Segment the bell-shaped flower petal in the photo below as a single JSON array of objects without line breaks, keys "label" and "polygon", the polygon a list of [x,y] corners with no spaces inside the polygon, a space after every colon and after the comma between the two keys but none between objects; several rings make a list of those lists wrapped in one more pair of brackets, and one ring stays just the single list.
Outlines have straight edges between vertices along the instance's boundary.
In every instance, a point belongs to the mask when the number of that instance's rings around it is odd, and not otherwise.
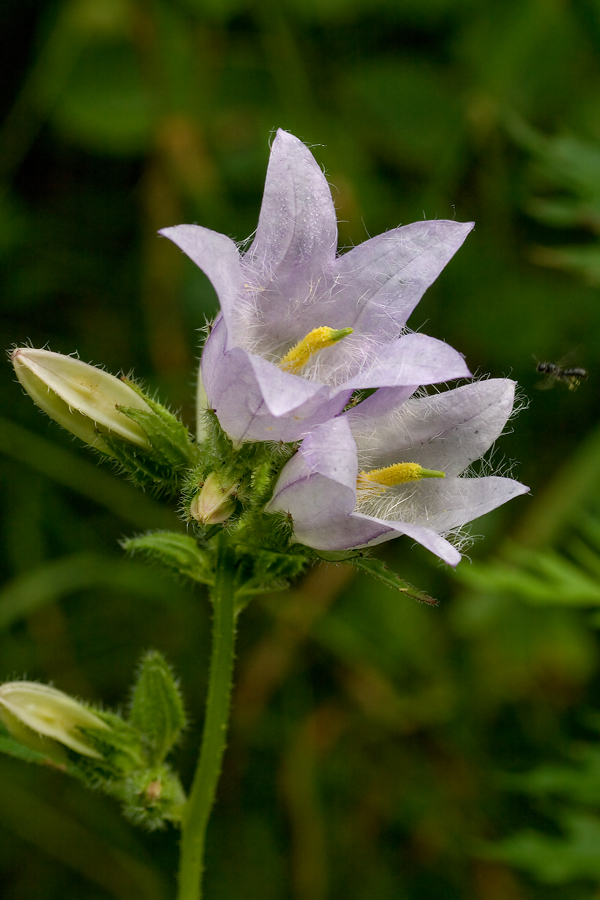
[{"label": "bell-shaped flower petal", "polygon": [[[293,517],[295,540],[320,551],[334,551],[372,546],[404,533],[452,565],[457,565],[461,554],[444,536],[529,489],[513,479],[498,476],[460,477],[471,463],[480,458],[500,435],[514,406],[514,383],[507,379],[489,379],[433,395],[407,399],[405,389],[383,388],[343,415],[314,429],[282,471],[266,511],[285,511]],[[359,475],[401,463],[416,463],[426,471],[443,472],[445,477],[428,477],[384,488],[375,481],[372,490],[365,490]]]},{"label": "bell-shaped flower petal", "polygon": [[102,437],[102,433],[121,439],[147,450],[151,449],[150,441],[143,428],[122,412],[120,408],[132,408],[150,414],[152,410],[139,394],[123,381],[103,370],[87,364],[76,358],[42,349],[24,347],[15,349],[10,356],[18,380],[36,404],[53,419],[84,442],[104,452],[110,453]]},{"label": "bell-shaped flower petal", "polygon": [[[270,440],[296,441],[341,411],[355,389],[430,384],[470,376],[462,356],[446,344],[426,336],[406,334],[406,321],[422,296],[462,244],[473,225],[447,221],[421,222],[395,229],[370,240],[338,257],[336,216],[329,185],[310,151],[296,137],[279,130],[273,143],[257,231],[250,249],[241,253],[230,238],[193,224],[162,229],[161,233],[180,247],[209,277],[221,302],[221,313],[207,341],[202,358],[203,401],[215,410],[223,428],[235,442]],[[327,327],[337,332],[352,328],[352,333],[332,345],[319,348],[298,371],[290,371],[282,362],[290,350],[315,330]]]}]

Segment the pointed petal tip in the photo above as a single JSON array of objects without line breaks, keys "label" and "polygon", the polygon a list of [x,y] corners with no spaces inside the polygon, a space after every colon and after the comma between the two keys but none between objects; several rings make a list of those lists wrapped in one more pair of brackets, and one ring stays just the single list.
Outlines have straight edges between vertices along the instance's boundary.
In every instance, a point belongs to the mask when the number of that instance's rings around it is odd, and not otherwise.
[{"label": "pointed petal tip", "polygon": [[435,220],[425,220],[423,224],[431,226],[437,226],[443,239],[451,241],[450,246],[454,246],[453,255],[464,242],[470,233],[475,227],[475,221],[460,222],[455,220]]},{"label": "pointed petal tip", "polygon": [[162,228],[157,231],[157,234],[162,237],[165,237],[171,240],[174,240],[174,237],[180,229],[188,227],[195,227],[193,226],[180,225],[169,226]]},{"label": "pointed petal tip", "polygon": [[305,146],[301,140],[290,132],[279,127],[276,132],[275,137],[273,140],[273,144],[277,142],[293,144],[300,144],[303,146]]},{"label": "pointed petal tip", "polygon": [[271,144],[270,150],[271,156],[276,158],[280,156],[286,157],[291,154],[292,159],[301,160],[308,163],[322,174],[320,167],[310,147],[305,141],[288,131],[278,128]]}]

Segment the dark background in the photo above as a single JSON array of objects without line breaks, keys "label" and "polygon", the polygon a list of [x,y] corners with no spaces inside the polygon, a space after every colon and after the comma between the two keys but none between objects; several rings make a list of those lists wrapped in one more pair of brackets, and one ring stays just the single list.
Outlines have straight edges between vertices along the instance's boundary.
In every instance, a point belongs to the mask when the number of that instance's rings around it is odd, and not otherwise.
[{"label": "dark background", "polygon": [[[475,231],[414,312],[411,324],[463,351],[473,372],[515,377],[528,404],[499,443],[492,465],[530,485],[533,492],[471,526],[478,539],[455,573],[404,538],[379,551],[403,577],[442,600],[439,609],[419,606],[345,567],[316,567],[293,592],[255,600],[241,620],[232,732],[209,842],[207,897],[227,900],[581,900],[600,896],[600,754],[598,744],[600,558],[598,388],[600,373],[600,2],[593,0],[280,0],[4,0],[1,6],[0,293],[3,346],[30,342],[140,376],[192,424],[199,330],[217,304],[206,278],[156,231],[160,227],[193,221],[242,240],[256,228],[271,135],[280,126],[308,142],[331,183],[340,221],[340,247],[423,217],[477,221]],[[39,413],[19,388],[7,363],[0,384],[0,483],[3,502],[0,677],[39,679],[88,700],[124,707],[136,662],[149,645],[164,651],[180,676],[191,722],[175,760],[189,784],[201,728],[209,633],[207,599],[122,556],[119,538],[176,522],[173,511],[135,490]],[[58,774],[0,758],[0,881],[3,900],[172,898],[178,834],[143,834],[122,823],[115,804]],[[590,373],[579,389],[537,390],[536,360],[557,362],[565,355]]]}]

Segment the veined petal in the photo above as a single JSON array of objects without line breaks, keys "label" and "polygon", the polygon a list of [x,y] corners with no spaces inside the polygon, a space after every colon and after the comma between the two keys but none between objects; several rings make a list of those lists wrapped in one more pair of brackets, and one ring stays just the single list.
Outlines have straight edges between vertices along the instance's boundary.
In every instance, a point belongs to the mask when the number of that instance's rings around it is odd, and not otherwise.
[{"label": "veined petal", "polygon": [[300,519],[296,525],[296,516],[293,516],[295,540],[314,549],[329,552],[363,548],[384,542],[398,536],[398,532],[386,522],[354,514],[338,515],[311,522],[308,518]]},{"label": "veined petal", "polygon": [[465,478],[453,477],[437,480],[434,488],[431,481],[423,480],[415,486],[404,508],[402,519],[427,527],[439,533],[453,530],[489,512],[515,497],[528,492],[529,488],[512,479],[496,476],[475,478]]},{"label": "veined petal", "polygon": [[318,382],[310,381],[294,374],[285,371],[258,356],[247,354],[249,362],[252,368],[266,405],[267,409],[273,416],[278,417],[291,413],[318,394],[324,397],[329,396],[329,390]]},{"label": "veined petal", "polygon": [[201,364],[204,388],[209,408],[214,409],[222,427],[235,443],[260,440],[277,440],[288,442],[299,440],[310,427],[339,415],[351,396],[351,390],[332,391],[318,382],[312,382],[284,372],[274,365],[239,348],[226,351],[226,331],[224,320],[219,316],[205,345]]},{"label": "veined petal", "polygon": [[363,456],[373,465],[379,467],[391,465],[400,458],[404,461],[417,461],[426,468],[443,470],[447,476],[459,475],[468,465],[482,456],[500,435],[513,409],[515,385],[510,379],[490,379],[476,382],[438,394],[407,400],[405,390],[400,390],[394,403],[394,389],[389,389],[378,403],[377,395],[383,392],[378,390],[366,401],[347,413],[359,452],[359,460]]},{"label": "veined petal", "polygon": [[356,482],[358,474],[358,465],[356,447],[348,420],[342,415],[316,427],[304,440],[299,450],[283,469],[274,491],[274,497],[280,492],[306,480],[310,476],[318,475],[336,482],[341,486],[350,490],[352,502],[347,511],[352,511],[356,500]]},{"label": "veined petal", "polygon": [[364,242],[336,260],[334,297],[337,309],[343,310],[343,317],[356,333],[375,335],[383,341],[401,330],[426,290],[435,280],[462,244],[475,224],[441,220],[419,222],[397,228]]},{"label": "veined petal", "polygon": [[266,508],[266,512],[285,511],[293,515],[295,537],[301,542],[313,547],[311,535],[319,533],[322,527],[326,532],[333,520],[342,519],[347,528],[348,518],[356,503],[356,483],[358,472],[356,449],[347,420],[342,416],[317,427],[304,440],[299,450],[285,466],[275,487],[272,499]]},{"label": "veined petal", "polygon": [[[502,428],[512,405],[514,387],[511,381],[500,379],[413,401],[413,412],[403,417],[395,409],[392,389],[383,389],[379,398],[374,395],[341,416],[316,428],[304,440],[297,453],[283,468],[266,511],[284,510],[292,516],[296,540],[318,550],[331,551],[371,546],[405,533],[450,564],[457,565],[461,555],[443,536],[529,489],[512,479],[502,477],[462,478],[447,474],[442,478],[428,478],[366,490],[357,484],[358,470],[376,469],[388,452],[386,438],[399,452],[388,464],[413,462],[424,468],[430,468],[426,455],[429,445],[427,438],[446,437],[448,444],[440,443],[440,454],[452,469],[452,450],[459,448],[461,428],[468,445],[474,424],[480,426],[483,434],[481,449],[485,449]],[[401,438],[396,440],[390,422],[402,423]],[[382,434],[377,428],[381,421],[387,424]],[[474,451],[473,443],[466,454],[470,459]],[[419,440],[412,440],[411,427]]]},{"label": "veined petal", "polygon": [[407,335],[398,339],[390,346],[383,348],[375,359],[347,382],[344,386],[353,389],[415,385],[413,386],[433,384],[452,379],[471,377],[462,355],[444,342],[417,333]]},{"label": "veined petal", "polygon": [[356,419],[359,425],[363,421],[368,428],[371,422],[387,421],[387,416],[397,412],[404,402],[409,399],[414,392],[414,386],[408,385],[400,387],[381,387],[359,403],[354,409],[349,411],[347,415],[352,425]]},{"label": "veined petal", "polygon": [[238,250],[236,244],[227,236],[193,224],[185,224],[161,229],[159,233],[173,242],[204,272],[211,282],[217,294],[223,315],[227,324],[231,340],[235,339],[235,327],[240,317],[235,315],[237,306],[244,294],[243,273]]},{"label": "veined petal", "polygon": [[434,530],[419,525],[402,522],[392,522],[348,510],[353,503],[352,492],[349,485],[344,486],[319,472],[313,472],[298,453],[285,468],[291,470],[295,460],[294,473],[286,471],[286,477],[275,490],[274,499],[267,511],[284,510],[293,514],[294,536],[297,541],[315,549],[330,552],[348,549],[358,549],[377,545],[404,534],[418,542],[446,562],[454,566],[460,561],[460,553],[444,538]]},{"label": "veined petal", "polygon": [[267,413],[263,415],[261,410],[257,411],[240,438],[240,442],[261,440],[278,441],[289,443],[299,441],[313,428],[339,415],[346,405],[351,396],[351,392],[346,391],[337,393],[334,397],[324,402],[319,394],[313,397],[289,415],[276,418]]},{"label": "veined petal", "polygon": [[402,535],[409,537],[416,541],[450,565],[455,566],[460,562],[461,554],[452,544],[435,531],[430,528],[403,522],[385,522],[386,530],[380,534],[376,534],[383,524],[381,520],[354,512],[353,518],[365,524],[369,522],[372,528],[373,535],[364,546],[373,546]]},{"label": "veined petal", "polygon": [[224,318],[220,312],[214,322],[207,338],[202,352],[200,366],[202,373],[202,380],[207,406],[214,409],[223,391],[235,379],[235,373],[229,371],[230,365],[224,362],[224,357],[227,352],[228,340],[228,334]]},{"label": "veined petal", "polygon": [[285,292],[288,280],[300,278],[303,283],[311,273],[317,272],[333,262],[337,246],[337,221],[330,189],[323,173],[308,148],[294,136],[280,129],[273,141],[258,226],[254,241],[245,258],[255,270],[265,272],[268,280],[263,281],[262,288],[267,287],[270,280],[276,281],[279,291]]}]

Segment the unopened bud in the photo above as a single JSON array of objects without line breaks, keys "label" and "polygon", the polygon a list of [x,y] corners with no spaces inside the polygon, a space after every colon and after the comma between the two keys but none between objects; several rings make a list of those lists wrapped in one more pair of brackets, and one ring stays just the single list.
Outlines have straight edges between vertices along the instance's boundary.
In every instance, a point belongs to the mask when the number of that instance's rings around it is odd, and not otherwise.
[{"label": "unopened bud", "polygon": [[76,358],[41,349],[26,347],[15,349],[10,355],[18,380],[36,404],[53,419],[84,442],[106,453],[111,453],[101,435],[105,434],[131,443],[147,450],[151,449],[150,441],[141,426],[119,410],[120,406],[150,412],[150,407],[140,395],[122,380],[102,370],[87,364]]},{"label": "unopened bud", "polygon": [[[107,724],[83,705],[66,694],[50,686],[34,682],[19,681],[6,683],[0,686],[0,719],[15,739],[31,749],[48,753],[53,758],[52,741],[57,742],[82,755],[98,759],[103,758],[82,729],[110,730]],[[50,745],[39,738],[51,739]]]},{"label": "unopened bud", "polygon": [[206,479],[202,487],[193,499],[190,505],[190,517],[205,525],[212,525],[219,524],[227,520],[235,510],[235,500],[231,499],[232,495],[237,491],[238,483],[232,479],[216,472],[212,472]]}]

